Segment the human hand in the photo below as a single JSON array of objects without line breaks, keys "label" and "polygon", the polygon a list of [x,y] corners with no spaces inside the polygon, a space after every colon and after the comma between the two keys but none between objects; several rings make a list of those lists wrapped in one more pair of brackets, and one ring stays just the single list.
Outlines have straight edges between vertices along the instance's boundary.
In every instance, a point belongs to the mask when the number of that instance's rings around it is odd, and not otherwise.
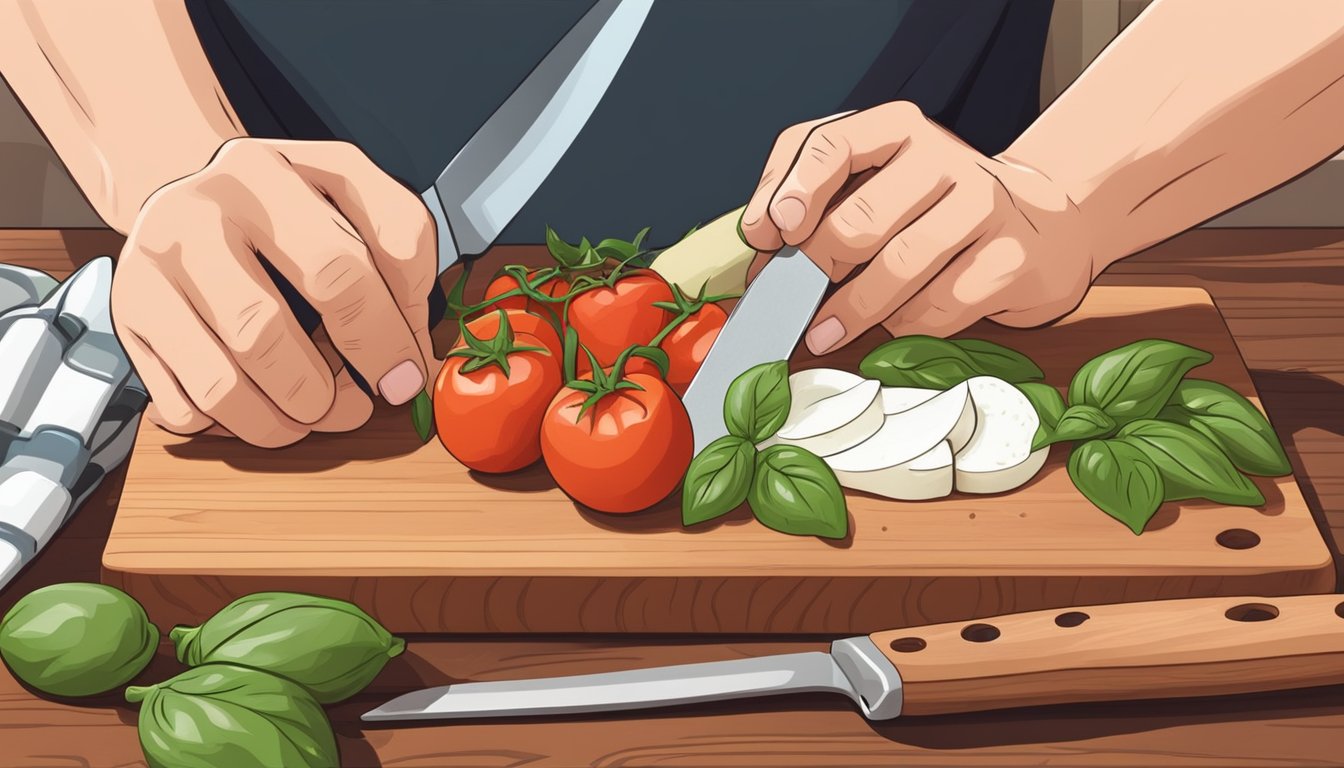
[{"label": "human hand", "polygon": [[[165,429],[182,435],[221,429],[257,446],[276,447],[293,443],[313,431],[348,431],[365,423],[373,406],[333,353],[338,350],[389,403],[401,404],[423,390],[434,355],[429,333],[427,298],[436,270],[436,235],[432,219],[418,196],[381,171],[359,149],[347,143],[234,139],[222,145],[205,169],[160,188],[145,202],[122,250],[112,287],[111,305],[116,333],[153,400],[146,415]],[[321,313],[327,339],[316,342],[305,334],[258,259],[260,253]]]},{"label": "human hand", "polygon": [[752,265],[752,277],[782,244],[798,246],[837,283],[861,266],[861,270],[822,305],[805,339],[814,355],[842,347],[879,322],[894,335],[950,335],[985,317],[1009,326],[1032,327],[1057,318],[1075,308],[1105,264],[1094,264],[1081,216],[1070,198],[1042,173],[1004,157],[987,158],[926,117],[910,102],[893,102],[866,110],[796,125],[782,132],[767,160],[758,188],[743,213],[742,229],[748,243],[762,253]]}]

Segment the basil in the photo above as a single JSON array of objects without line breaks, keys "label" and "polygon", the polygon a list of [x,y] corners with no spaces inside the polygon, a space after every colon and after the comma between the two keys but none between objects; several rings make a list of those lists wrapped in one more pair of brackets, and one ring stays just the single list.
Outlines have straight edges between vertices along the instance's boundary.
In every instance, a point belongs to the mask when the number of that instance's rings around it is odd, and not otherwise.
[{"label": "basil", "polygon": [[724,406],[725,425],[730,434],[747,439],[753,444],[758,443],[774,434],[785,423],[791,403],[786,360],[754,366],[732,382],[727,393]]},{"label": "basil", "polygon": [[1093,440],[1079,446],[1072,452],[1068,464],[1068,472],[1075,485],[1093,504],[1112,517],[1126,524],[1136,535],[1140,534],[1166,497],[1163,477],[1156,463],[1139,448],[1123,439],[1115,440]]},{"label": "basil", "polygon": [[1069,387],[1068,402],[1072,405],[1088,405],[1102,410],[1119,424],[1153,417],[1164,406],[1181,379],[1190,369],[1208,362],[1213,358],[1209,353],[1179,343],[1157,339],[1148,339],[1135,342],[1098,356],[1084,364],[1074,376]]},{"label": "basil", "polygon": [[832,470],[818,457],[805,450],[790,445],[775,445],[758,454],[755,463],[755,472],[747,498],[757,520],[771,529],[794,535],[813,535],[825,538],[840,539],[848,535],[848,516],[842,490]]},{"label": "basil", "polygon": [[1152,419],[1144,419],[1129,423],[1119,431],[1119,436],[1143,452],[1158,468],[1164,481],[1166,501],[1202,498],[1225,504],[1245,506],[1258,506],[1264,503],[1264,497],[1254,483],[1241,474],[1217,445],[1199,432],[1184,425]]},{"label": "basil", "polygon": [[978,375],[991,375],[1014,384],[1026,382],[1038,381],[1044,378],[1044,373],[1036,364],[1024,355],[1016,351],[995,343],[978,339],[955,339],[949,341],[964,351],[980,372]]},{"label": "basil", "polygon": [[1066,441],[1077,441],[1107,436],[1115,430],[1117,424],[1106,413],[1096,407],[1085,405],[1071,405],[1062,415],[1054,431],[1051,442]]},{"label": "basil", "polygon": [[1032,447],[1033,451],[1055,442],[1054,432],[1067,407],[1062,395],[1051,385],[1035,382],[1017,384],[1018,389],[1028,398],[1039,417],[1039,424],[1034,437]]},{"label": "basil", "polygon": [[1252,474],[1270,476],[1290,474],[1291,468],[1283,448],[1267,419],[1249,400],[1222,384],[1206,380],[1190,379],[1181,382],[1159,415],[1162,419],[1190,427],[1199,432],[1218,446],[1239,470]]},{"label": "basil", "polygon": [[422,390],[413,400],[411,408],[411,413],[413,425],[422,442],[428,442],[434,434],[434,422],[432,408],[432,403],[427,391]]},{"label": "basil", "polygon": [[683,483],[682,504],[683,525],[688,526],[716,518],[736,508],[746,500],[753,475],[756,449],[751,442],[741,436],[729,435],[713,441],[692,460]]}]

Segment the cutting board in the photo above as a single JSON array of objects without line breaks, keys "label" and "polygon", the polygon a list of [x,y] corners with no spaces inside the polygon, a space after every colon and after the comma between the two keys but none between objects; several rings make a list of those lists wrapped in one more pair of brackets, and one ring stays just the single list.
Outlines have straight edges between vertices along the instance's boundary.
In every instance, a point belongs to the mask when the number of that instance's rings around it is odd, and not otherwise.
[{"label": "cutting board", "polygon": [[[895,627],[1073,605],[1219,595],[1280,595],[1331,591],[1334,578],[1330,555],[1293,477],[1258,480],[1268,503],[1261,509],[1224,507],[1204,501],[1165,504],[1140,537],[1091,506],[1073,487],[1065,470],[1066,451],[1057,445],[1044,469],[1031,483],[1009,494],[905,503],[850,493],[851,536],[839,542],[782,535],[757,524],[745,507],[721,519],[684,530],[676,497],[638,515],[612,516],[579,508],[554,486],[542,465],[496,478],[468,472],[435,442],[419,445],[406,409],[383,408],[356,434],[313,436],[285,450],[261,450],[224,438],[185,438],[142,426],[103,561],[104,579],[139,598],[159,626],[199,622],[239,594],[272,589],[300,590],[354,600],[396,632],[864,633]],[[1215,360],[1193,375],[1222,381],[1258,403],[1251,378],[1217,309],[1202,289],[1097,286],[1073,315],[1050,327],[1017,331],[982,322],[964,335],[998,341],[1031,355],[1061,390],[1080,364],[1097,353],[1144,337],[1165,337],[1209,350]],[[796,364],[850,367],[887,336],[876,332],[821,362],[800,352]]]}]

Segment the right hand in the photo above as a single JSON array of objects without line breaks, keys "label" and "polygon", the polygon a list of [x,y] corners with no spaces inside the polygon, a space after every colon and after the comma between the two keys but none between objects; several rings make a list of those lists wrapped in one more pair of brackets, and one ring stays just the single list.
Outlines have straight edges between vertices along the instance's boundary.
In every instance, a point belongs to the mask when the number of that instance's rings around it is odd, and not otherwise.
[{"label": "right hand", "polygon": [[[436,273],[436,229],[418,196],[380,170],[355,146],[341,142],[234,139],[222,145],[205,169],[160,188],[144,203],[119,258],[110,300],[116,332],[153,401],[146,414],[154,422],[177,434],[226,431],[258,447],[277,447],[293,443],[313,431],[349,431],[362,425],[371,416],[372,404],[334,354],[333,345],[390,404],[403,404],[424,389],[434,357],[429,333],[427,297]],[[321,313],[329,343],[308,338],[258,260],[259,252]]]}]

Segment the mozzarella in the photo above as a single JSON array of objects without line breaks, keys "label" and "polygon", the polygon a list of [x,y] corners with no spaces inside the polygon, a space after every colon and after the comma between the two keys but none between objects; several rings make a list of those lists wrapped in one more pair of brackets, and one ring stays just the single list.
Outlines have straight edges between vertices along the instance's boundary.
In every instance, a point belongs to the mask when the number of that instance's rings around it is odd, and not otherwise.
[{"label": "mozzarella", "polygon": [[789,413],[784,424],[768,442],[795,445],[823,457],[844,451],[868,439],[882,426],[883,416],[879,382],[865,379],[851,373],[834,369],[819,368],[800,371],[789,376],[789,384],[791,400]]},{"label": "mozzarella", "polygon": [[993,377],[983,376],[971,378],[966,382],[976,415],[976,426],[968,442],[954,453],[954,484],[957,491],[980,494],[997,493],[1016,488],[1030,480],[1043,467],[1049,447],[1032,452],[1031,445],[1040,420],[1036,411],[1024,394],[1013,385]]}]

